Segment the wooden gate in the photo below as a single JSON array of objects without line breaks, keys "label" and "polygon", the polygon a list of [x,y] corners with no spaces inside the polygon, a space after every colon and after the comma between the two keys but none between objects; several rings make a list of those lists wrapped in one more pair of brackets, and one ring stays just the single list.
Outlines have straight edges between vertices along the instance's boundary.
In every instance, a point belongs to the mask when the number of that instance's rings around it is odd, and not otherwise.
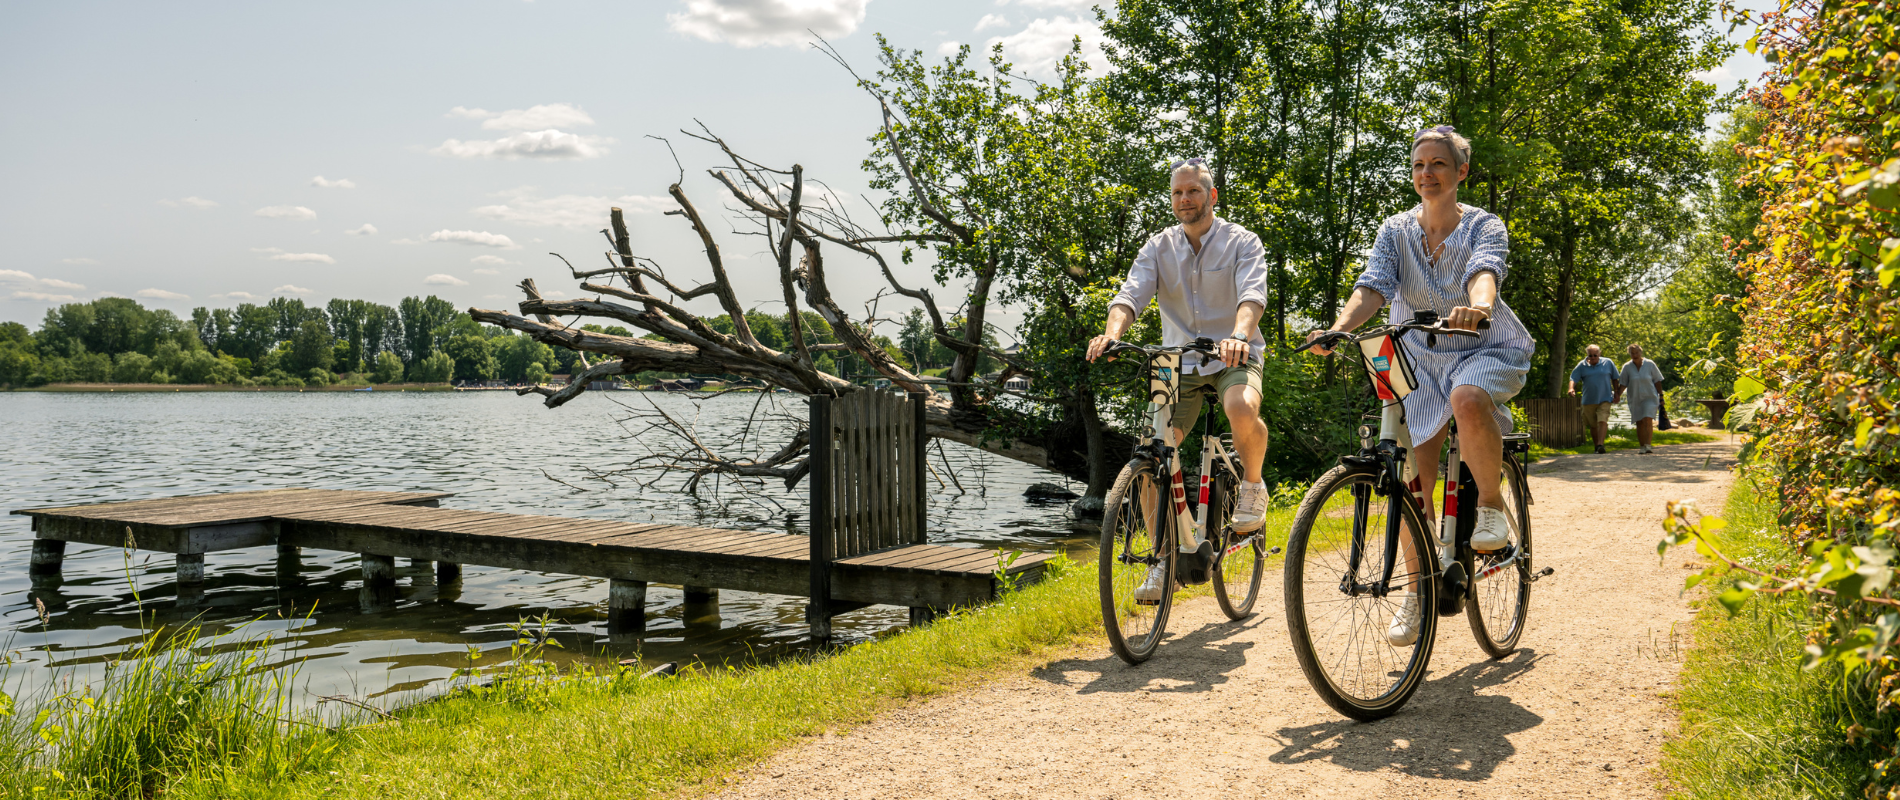
[{"label": "wooden gate", "polygon": [[[837,398],[816,394],[810,400],[812,452],[810,465],[811,601],[808,612],[815,638],[828,637],[831,617],[860,606],[835,602],[831,596],[830,567],[834,561],[926,542],[925,450],[925,395],[862,389]],[[912,609],[915,617],[929,610]]]}]

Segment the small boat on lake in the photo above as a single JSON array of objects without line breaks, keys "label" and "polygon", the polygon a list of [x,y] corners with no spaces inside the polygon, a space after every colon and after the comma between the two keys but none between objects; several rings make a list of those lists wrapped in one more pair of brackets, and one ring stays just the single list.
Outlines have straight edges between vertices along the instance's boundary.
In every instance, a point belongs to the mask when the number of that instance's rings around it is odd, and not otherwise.
[{"label": "small boat on lake", "polygon": [[368,386],[353,390],[351,391],[360,392],[373,392],[373,386]]}]

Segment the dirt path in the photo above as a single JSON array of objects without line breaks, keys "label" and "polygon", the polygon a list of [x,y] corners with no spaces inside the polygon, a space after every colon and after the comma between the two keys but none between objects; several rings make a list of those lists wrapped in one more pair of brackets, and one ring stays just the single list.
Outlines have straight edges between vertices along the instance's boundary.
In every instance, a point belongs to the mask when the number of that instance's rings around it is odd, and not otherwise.
[{"label": "dirt path", "polygon": [[1370,725],[1346,721],[1314,697],[1289,649],[1275,558],[1255,617],[1228,623],[1208,597],[1177,606],[1169,637],[1151,662],[1128,668],[1100,645],[1083,648],[1025,676],[899,710],[843,735],[813,739],[767,761],[718,795],[725,798],[890,798],[923,797],[1067,798],[1290,797],[1659,797],[1658,749],[1674,722],[1666,697],[1673,688],[1690,607],[1679,597],[1686,557],[1677,551],[1659,568],[1654,549],[1665,500],[1693,496],[1705,510],[1717,510],[1730,485],[1734,445],[1720,442],[1662,448],[1654,455],[1566,456],[1532,467],[1533,517],[1541,564],[1556,567],[1555,575],[1537,584],[1523,650],[1502,662],[1485,661],[1461,617],[1443,620],[1429,679],[1399,715]]}]

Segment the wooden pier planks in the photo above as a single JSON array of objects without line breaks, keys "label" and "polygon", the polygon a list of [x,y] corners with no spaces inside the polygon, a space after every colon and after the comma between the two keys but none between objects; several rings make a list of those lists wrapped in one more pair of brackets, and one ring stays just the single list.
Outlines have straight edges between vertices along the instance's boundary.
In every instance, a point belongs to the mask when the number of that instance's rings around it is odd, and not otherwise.
[{"label": "wooden pier planks", "polygon": [[[805,594],[809,587],[809,539],[800,535],[412,507],[383,507],[280,514],[277,519],[284,545],[641,582],[699,586],[791,595]],[[923,544],[896,547],[835,562],[832,569],[832,598],[839,601],[947,608],[992,600],[994,551]],[[1046,556],[1035,554],[1019,558],[1010,571],[1017,575],[1038,573]]]},{"label": "wooden pier planks", "polygon": [[12,513],[30,516],[38,538],[117,547],[126,545],[129,527],[135,548],[183,554],[194,554],[270,544],[276,540],[274,518],[285,511],[321,512],[355,508],[372,510],[387,507],[432,506],[451,493],[433,492],[388,492],[289,488],[71,506],[47,507],[17,510]]}]

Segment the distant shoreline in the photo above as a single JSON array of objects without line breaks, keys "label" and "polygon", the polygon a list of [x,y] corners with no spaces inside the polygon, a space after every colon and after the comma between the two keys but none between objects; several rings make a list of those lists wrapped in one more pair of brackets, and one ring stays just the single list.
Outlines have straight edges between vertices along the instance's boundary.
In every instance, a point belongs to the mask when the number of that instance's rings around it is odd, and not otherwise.
[{"label": "distant shoreline", "polygon": [[59,383],[35,387],[17,388],[5,391],[67,393],[79,392],[112,393],[207,392],[351,392],[370,386],[376,392],[454,392],[456,388],[448,384],[341,384],[320,387],[215,385],[201,384],[161,384],[139,383],[116,384],[102,383]]}]

